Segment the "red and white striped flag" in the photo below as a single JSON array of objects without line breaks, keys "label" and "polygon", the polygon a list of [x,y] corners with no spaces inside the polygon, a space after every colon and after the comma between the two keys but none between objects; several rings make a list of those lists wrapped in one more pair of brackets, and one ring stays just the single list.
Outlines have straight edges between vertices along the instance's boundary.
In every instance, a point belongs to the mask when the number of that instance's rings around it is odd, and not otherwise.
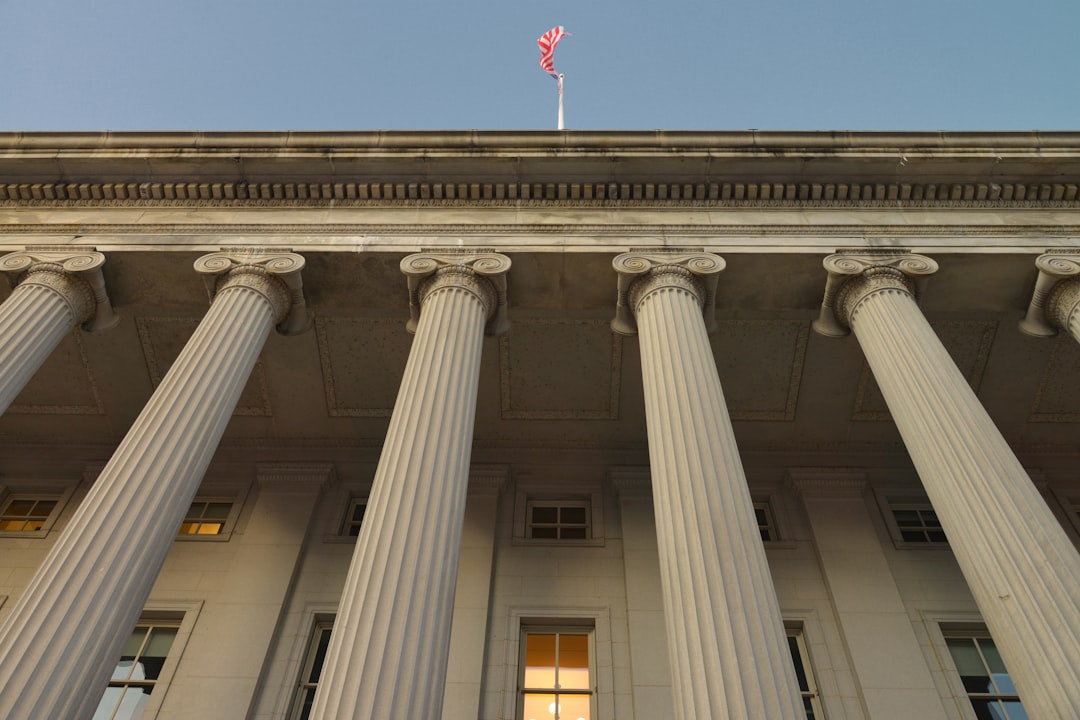
[{"label": "red and white striped flag", "polygon": [[554,68],[554,53],[557,45],[562,38],[571,34],[564,31],[564,26],[556,26],[547,32],[536,41],[538,45],[541,53],[539,63],[543,70],[552,75],[557,77],[558,75]]}]

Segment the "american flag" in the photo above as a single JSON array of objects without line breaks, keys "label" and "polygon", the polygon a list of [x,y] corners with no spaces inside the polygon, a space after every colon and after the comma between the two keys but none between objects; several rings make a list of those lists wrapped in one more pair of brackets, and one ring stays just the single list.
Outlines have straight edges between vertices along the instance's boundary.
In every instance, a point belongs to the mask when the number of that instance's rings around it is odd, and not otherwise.
[{"label": "american flag", "polygon": [[557,45],[564,36],[571,35],[565,31],[563,26],[556,26],[547,32],[542,36],[537,41],[541,54],[539,62],[541,67],[548,73],[557,77],[558,73],[554,70],[554,53]]}]

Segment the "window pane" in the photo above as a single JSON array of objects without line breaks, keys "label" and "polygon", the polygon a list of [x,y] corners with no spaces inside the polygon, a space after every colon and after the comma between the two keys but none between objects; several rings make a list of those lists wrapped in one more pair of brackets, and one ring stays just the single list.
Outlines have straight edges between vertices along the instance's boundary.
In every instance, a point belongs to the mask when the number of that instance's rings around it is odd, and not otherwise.
[{"label": "window pane", "polygon": [[141,688],[128,687],[123,690],[123,696],[114,718],[117,720],[137,720],[141,717],[146,706],[149,700],[149,692],[153,689],[149,687],[140,689]]},{"label": "window pane", "polygon": [[203,535],[213,535],[220,534],[223,527],[222,523],[213,522],[211,523],[200,523],[198,530],[198,534]]},{"label": "window pane", "polygon": [[308,678],[308,682],[317,683],[320,677],[331,635],[331,627],[321,629],[315,655],[313,659],[311,671]]},{"label": "window pane", "polygon": [[310,715],[316,690],[315,688],[304,689],[298,716],[298,720],[309,720]]},{"label": "window pane", "polygon": [[93,716],[93,720],[109,720],[123,693],[124,687],[107,687],[105,692]]},{"label": "window pane", "polygon": [[562,528],[560,535],[562,539],[587,539],[586,528],[582,527],[577,528]]},{"label": "window pane", "polygon": [[38,500],[33,514],[39,517],[47,517],[54,509],[57,503],[56,501],[48,500]]},{"label": "window pane", "polygon": [[561,510],[561,522],[567,524],[586,524],[586,511],[584,507],[563,507]]},{"label": "window pane", "polygon": [[537,539],[558,539],[558,529],[554,527],[533,527],[531,537]]},{"label": "window pane", "polygon": [[532,515],[532,523],[546,523],[555,524],[558,520],[558,508],[554,507],[535,507],[534,505]]},{"label": "window pane", "polygon": [[556,634],[540,634],[528,633],[526,637],[526,664],[524,682],[524,688],[554,688],[555,682],[555,658]]},{"label": "window pane", "polygon": [[12,500],[4,512],[5,515],[12,516],[29,516],[35,504],[34,500]]},{"label": "window pane", "polygon": [[788,635],[788,641],[789,647],[800,690],[804,692],[809,692],[809,687],[808,680],[804,668],[798,643],[798,639],[794,636]]},{"label": "window pane", "polygon": [[558,709],[555,703],[556,696],[552,694],[537,694],[527,693],[524,697],[524,714],[523,716],[525,720],[551,720],[555,714],[549,711]]},{"label": "window pane", "polygon": [[590,720],[590,697],[587,695],[576,695],[560,694],[558,697],[558,706],[560,720]]},{"label": "window pane", "polygon": [[0,522],[0,530],[5,531],[19,532],[23,530],[26,523],[22,520],[4,520]]},{"label": "window pane", "polygon": [[590,689],[588,643],[588,636],[576,634],[559,634],[559,672],[557,680],[562,689],[578,689],[585,690]]},{"label": "window pane", "polygon": [[178,628],[172,627],[154,627],[151,633],[150,638],[143,652],[143,657],[153,657],[162,658],[166,657],[177,635]]},{"label": "window pane", "polygon": [[204,513],[203,517],[210,519],[218,519],[223,520],[228,518],[232,505],[231,503],[221,502],[212,502],[214,503],[209,503]]},{"label": "window pane", "polygon": [[1026,712],[1019,701],[1001,701],[1007,713],[1008,720],[1028,720],[1028,716]]}]

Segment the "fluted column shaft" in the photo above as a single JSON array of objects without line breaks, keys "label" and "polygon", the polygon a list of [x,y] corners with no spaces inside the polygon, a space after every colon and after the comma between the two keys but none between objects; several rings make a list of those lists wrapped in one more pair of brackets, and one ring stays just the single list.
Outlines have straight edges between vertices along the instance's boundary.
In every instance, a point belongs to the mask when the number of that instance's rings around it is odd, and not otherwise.
[{"label": "fluted column shaft", "polygon": [[982,614],[1016,684],[1023,704],[1032,718],[1080,717],[1080,556],[919,309],[907,279],[897,269],[876,267],[845,283],[836,299],[860,344]]},{"label": "fluted column shaft", "polygon": [[[477,264],[438,263],[429,256],[414,255],[402,261],[404,271],[434,272],[419,287],[414,303],[421,308],[414,338],[343,593],[311,716],[313,720],[352,720],[356,718],[399,718],[403,720],[436,720],[440,717],[447,667],[455,587],[465,509],[483,337],[486,324],[497,303],[493,283],[477,274]],[[503,272],[510,266],[505,256],[483,256]]]},{"label": "fluted column shaft", "polygon": [[268,334],[289,308],[289,293],[282,282],[248,266],[232,273],[219,288],[212,306],[98,478],[66,528],[29,583],[0,631],[0,717],[84,720],[92,715],[129,633],[135,623]]},{"label": "fluted column shaft", "polygon": [[[663,265],[659,256],[649,272],[633,282],[629,294],[639,333],[663,595],[670,654],[676,717],[685,720],[712,718],[728,720],[795,719],[805,717],[780,611],[702,313],[703,291],[693,274],[683,266]],[[719,257],[696,256],[721,267]],[[617,271],[626,255],[615,260]]]},{"label": "fluted column shaft", "polygon": [[[100,267],[104,262],[104,255],[96,252],[30,252],[9,254],[0,259],[0,271],[24,274],[6,301],[0,304],[0,415],[6,410],[61,341],[76,325],[90,321],[94,317],[97,304],[93,285],[81,278],[79,274],[91,274],[101,283]],[[111,308],[107,308],[109,319],[100,326],[113,325]],[[100,294],[105,295],[102,282]]]}]

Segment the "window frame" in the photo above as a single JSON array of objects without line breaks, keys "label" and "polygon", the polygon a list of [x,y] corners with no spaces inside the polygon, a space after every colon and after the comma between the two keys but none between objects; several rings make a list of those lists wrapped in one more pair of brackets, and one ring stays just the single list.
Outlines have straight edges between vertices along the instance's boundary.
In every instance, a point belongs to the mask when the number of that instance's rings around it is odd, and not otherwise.
[{"label": "window frame", "polygon": [[[519,632],[515,713],[514,717],[518,720],[530,720],[524,716],[524,699],[527,694],[540,694],[589,696],[590,720],[596,720],[598,701],[598,674],[595,621],[588,618],[559,618],[540,620],[522,620],[519,626]],[[524,681],[526,665],[527,636],[531,634],[579,635],[586,634],[588,639],[588,656],[589,686],[588,690],[561,690],[557,688],[530,688],[525,686]]]},{"label": "window frame", "polygon": [[[563,483],[519,482],[516,488],[512,544],[519,545],[562,547],[602,547],[605,543],[603,504],[603,495],[600,483]],[[535,538],[528,536],[531,525],[530,510],[537,503],[564,503],[586,507],[587,525],[586,538]]]},{"label": "window frame", "polygon": [[319,679],[312,683],[309,678],[322,638],[322,634],[326,631],[328,644],[336,619],[333,614],[317,613],[312,617],[303,654],[300,659],[299,672],[294,675],[294,685],[292,695],[287,714],[288,720],[306,720],[302,714],[307,690],[317,690],[323,668],[320,668]]},{"label": "window frame", "polygon": [[153,720],[158,716],[198,617],[203,605],[203,601],[149,602],[130,632],[141,624],[148,623],[175,623],[178,630],[148,700],[139,720]]},{"label": "window frame", "polygon": [[[933,637],[949,690],[965,720],[977,720],[976,712],[971,699],[995,699],[1009,701],[1014,700],[1023,704],[1021,699],[1017,693],[972,693],[967,690],[948,644],[950,638],[988,640],[993,644],[993,638],[983,622],[958,622],[943,620],[930,621],[934,631]],[[981,649],[979,649],[980,658],[985,662]]]},{"label": "window frame", "polygon": [[227,503],[231,505],[229,513],[225,519],[221,531],[216,534],[185,534],[180,532],[182,525],[188,518],[186,510],[184,519],[176,532],[174,540],[184,542],[228,542],[237,528],[248,495],[248,485],[237,483],[214,483],[203,488],[193,497],[189,506],[198,503]]},{"label": "window frame", "polygon": [[[825,720],[825,714],[820,689],[813,666],[813,662],[805,635],[803,624],[799,622],[785,622],[785,632],[789,642],[789,649],[793,648],[791,640],[794,640],[794,650],[798,652],[798,658],[792,653],[793,668],[796,658],[804,676],[808,688],[804,691],[800,685],[800,695],[804,703],[809,700],[813,714],[813,720]],[[796,668],[796,679],[799,675]]]},{"label": "window frame", "polygon": [[62,482],[47,482],[20,483],[0,485],[0,514],[4,511],[12,501],[19,499],[55,501],[55,505],[37,530],[0,530],[0,538],[45,538],[55,527],[67,506],[78,484],[78,481]]},{"label": "window frame", "polygon": [[924,541],[908,540],[904,538],[902,528],[894,514],[894,510],[930,510],[936,514],[936,510],[925,493],[907,490],[902,491],[874,488],[874,495],[887,529],[895,547],[904,550],[931,551],[952,551],[948,541],[934,541],[930,540]]},{"label": "window frame", "polygon": [[[369,499],[367,495],[350,495],[339,529],[338,535],[344,538],[354,539],[358,538],[363,526],[364,521],[367,517],[367,506],[369,503]],[[364,509],[360,522],[354,521],[354,509],[362,505]],[[358,533],[354,535],[349,532],[355,524]]]}]

